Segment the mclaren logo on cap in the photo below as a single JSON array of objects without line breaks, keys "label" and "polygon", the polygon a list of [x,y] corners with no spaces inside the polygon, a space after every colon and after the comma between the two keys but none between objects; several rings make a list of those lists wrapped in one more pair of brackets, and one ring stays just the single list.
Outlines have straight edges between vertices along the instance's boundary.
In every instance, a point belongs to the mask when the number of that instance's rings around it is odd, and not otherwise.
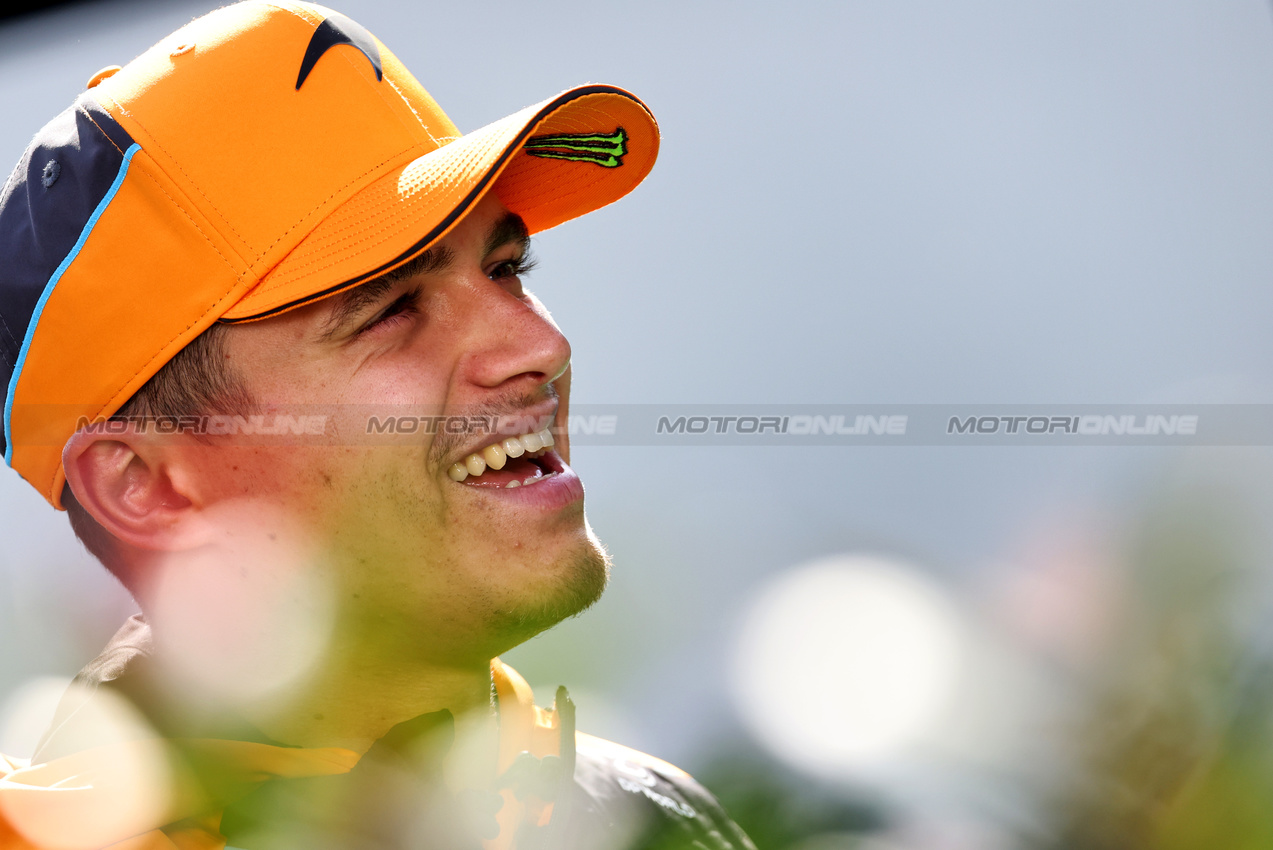
[{"label": "mclaren logo on cap", "polygon": [[316,28],[307,47],[296,83],[296,89],[299,90],[314,67],[322,56],[331,48],[340,45],[350,45],[362,52],[372,64],[378,81],[383,78],[382,64],[377,42],[368,30],[343,15],[332,13]]},{"label": "mclaren logo on cap", "polygon": [[627,151],[626,143],[628,136],[623,128],[619,126],[613,134],[563,134],[536,136],[528,140],[524,146],[526,153],[533,156],[593,163],[608,168],[618,167]]}]

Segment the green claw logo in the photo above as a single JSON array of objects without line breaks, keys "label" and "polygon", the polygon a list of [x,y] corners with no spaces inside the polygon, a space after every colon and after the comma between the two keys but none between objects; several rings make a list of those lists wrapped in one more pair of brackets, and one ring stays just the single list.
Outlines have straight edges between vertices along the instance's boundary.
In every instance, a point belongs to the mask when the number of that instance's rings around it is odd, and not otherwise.
[{"label": "green claw logo", "polygon": [[622,165],[622,158],[627,152],[626,142],[629,135],[620,127],[612,134],[563,134],[532,137],[524,146],[526,153],[533,156],[583,162],[590,162],[610,169]]}]

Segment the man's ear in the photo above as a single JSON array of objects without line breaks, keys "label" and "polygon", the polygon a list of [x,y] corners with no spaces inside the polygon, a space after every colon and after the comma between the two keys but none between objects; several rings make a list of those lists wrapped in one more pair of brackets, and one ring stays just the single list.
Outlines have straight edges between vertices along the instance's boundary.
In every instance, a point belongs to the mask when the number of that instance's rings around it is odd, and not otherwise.
[{"label": "man's ear", "polygon": [[164,551],[192,548],[206,542],[205,528],[198,508],[173,473],[171,462],[177,455],[169,446],[140,434],[131,423],[123,433],[99,433],[81,429],[66,443],[62,459],[67,481],[80,505],[106,530],[124,543],[142,549]]}]

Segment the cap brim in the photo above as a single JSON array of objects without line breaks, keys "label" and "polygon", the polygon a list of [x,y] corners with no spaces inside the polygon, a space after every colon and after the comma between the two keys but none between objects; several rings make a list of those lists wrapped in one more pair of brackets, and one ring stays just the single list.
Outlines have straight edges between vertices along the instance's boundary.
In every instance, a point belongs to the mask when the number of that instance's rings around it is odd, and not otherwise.
[{"label": "cap brim", "polygon": [[222,321],[243,322],[267,318],[361,284],[414,258],[443,236],[493,187],[508,208],[522,217],[533,234],[618,200],[643,181],[658,155],[659,128],[649,110],[636,96],[615,87],[597,85],[575,88],[466,135],[381,176],[336,208],[248,293],[222,316]]}]

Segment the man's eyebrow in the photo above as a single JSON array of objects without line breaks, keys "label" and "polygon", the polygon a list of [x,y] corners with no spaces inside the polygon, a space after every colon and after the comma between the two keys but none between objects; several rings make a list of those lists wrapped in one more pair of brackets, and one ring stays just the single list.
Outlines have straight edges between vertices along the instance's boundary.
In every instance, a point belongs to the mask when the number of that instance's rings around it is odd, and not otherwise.
[{"label": "man's eyebrow", "polygon": [[509,243],[520,243],[524,250],[529,247],[530,236],[529,231],[524,221],[519,215],[510,212],[494,224],[487,236],[483,250],[483,256],[487,256],[497,249]]},{"label": "man's eyebrow", "polygon": [[402,265],[345,292],[332,296],[329,314],[319,330],[320,339],[327,341],[334,337],[349,322],[356,317],[368,306],[376,303],[398,282],[418,275],[440,271],[448,267],[453,260],[453,253],[447,248],[435,246]]},{"label": "man's eyebrow", "polygon": [[[377,302],[398,282],[418,275],[442,271],[454,261],[453,252],[444,247],[435,246],[400,266],[343,293],[333,296],[329,314],[319,330],[319,338],[326,342],[337,335],[345,325],[355,318],[368,306]],[[520,243],[524,250],[529,247],[530,236],[528,228],[520,216],[510,212],[498,220],[488,232],[483,248],[483,256],[487,256],[508,243]]]}]

